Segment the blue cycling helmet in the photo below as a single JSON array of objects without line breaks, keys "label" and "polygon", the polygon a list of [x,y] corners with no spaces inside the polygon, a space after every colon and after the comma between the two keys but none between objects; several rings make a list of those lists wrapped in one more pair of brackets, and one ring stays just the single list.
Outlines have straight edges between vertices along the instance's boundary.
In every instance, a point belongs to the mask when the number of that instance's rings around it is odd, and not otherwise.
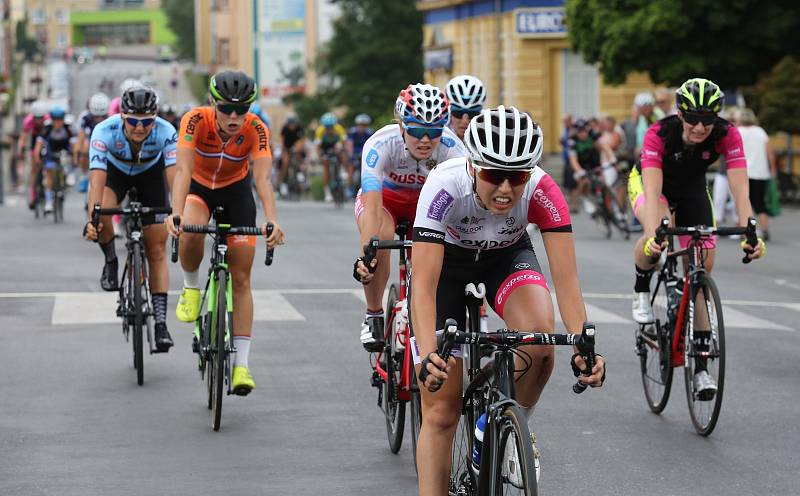
[{"label": "blue cycling helmet", "polygon": [[66,114],[66,112],[63,107],[57,106],[53,106],[49,112],[50,116],[51,119],[56,120],[64,119]]},{"label": "blue cycling helmet", "polygon": [[335,126],[337,122],[336,116],[332,112],[324,113],[320,119],[320,124],[325,127],[328,128]]}]

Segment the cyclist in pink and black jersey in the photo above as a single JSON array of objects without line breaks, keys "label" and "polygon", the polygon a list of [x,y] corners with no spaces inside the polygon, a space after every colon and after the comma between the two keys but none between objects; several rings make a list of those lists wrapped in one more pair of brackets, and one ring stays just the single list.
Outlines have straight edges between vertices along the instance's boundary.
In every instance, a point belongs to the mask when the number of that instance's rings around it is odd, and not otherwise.
[{"label": "cyclist in pink and black jersey", "polygon": [[[368,139],[362,151],[361,174],[362,187],[356,197],[355,214],[360,233],[360,247],[366,244],[372,236],[377,235],[382,239],[393,239],[398,221],[413,221],[418,197],[429,171],[445,160],[466,155],[459,138],[446,126],[449,104],[441,89],[425,84],[412,84],[400,92],[395,104],[395,113],[398,123],[384,126]],[[369,351],[377,351],[383,348],[383,320],[382,297],[390,272],[388,252],[382,250],[372,262],[371,273],[363,264],[361,252],[354,265],[354,277],[363,284],[367,303],[367,313],[361,328],[361,343]]]}]

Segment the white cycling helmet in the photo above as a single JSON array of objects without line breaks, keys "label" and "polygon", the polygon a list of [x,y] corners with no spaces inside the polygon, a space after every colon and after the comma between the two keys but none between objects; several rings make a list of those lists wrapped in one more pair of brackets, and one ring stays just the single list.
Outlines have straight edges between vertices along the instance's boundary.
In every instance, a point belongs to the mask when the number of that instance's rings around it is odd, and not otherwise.
[{"label": "white cycling helmet", "polygon": [[102,93],[97,93],[92,95],[89,101],[88,108],[91,115],[96,116],[107,116],[109,112],[110,100],[106,94]]},{"label": "white cycling helmet", "polygon": [[124,93],[130,88],[137,86],[143,86],[143,84],[139,79],[129,78],[122,81],[120,85],[120,94]]},{"label": "white cycling helmet", "polygon": [[31,112],[33,116],[39,118],[44,117],[47,113],[48,108],[46,103],[40,100],[35,100],[31,105]]},{"label": "white cycling helmet", "polygon": [[541,161],[543,147],[543,137],[541,129],[527,113],[520,112],[516,107],[505,107],[501,105],[494,109],[486,109],[470,121],[464,136],[464,143],[471,159],[477,162],[479,166],[508,170],[531,170]]},{"label": "white cycling helmet", "polygon": [[395,116],[405,124],[413,123],[436,126],[445,126],[449,115],[449,105],[446,95],[438,88],[428,84],[417,83],[409,85],[406,89],[401,90],[395,104]]},{"label": "white cycling helmet", "polygon": [[481,80],[476,77],[469,75],[460,75],[451,79],[448,83],[446,89],[446,93],[451,105],[459,107],[466,110],[471,109],[481,110],[486,102],[486,93],[485,88]]},{"label": "white cycling helmet", "polygon": [[653,95],[649,92],[640,92],[635,96],[634,103],[635,107],[641,107],[650,105],[650,106],[654,105],[655,101]]},{"label": "white cycling helmet", "polygon": [[355,118],[355,124],[358,125],[368,125],[371,123],[371,119],[368,114],[360,113],[362,114],[358,114]]}]

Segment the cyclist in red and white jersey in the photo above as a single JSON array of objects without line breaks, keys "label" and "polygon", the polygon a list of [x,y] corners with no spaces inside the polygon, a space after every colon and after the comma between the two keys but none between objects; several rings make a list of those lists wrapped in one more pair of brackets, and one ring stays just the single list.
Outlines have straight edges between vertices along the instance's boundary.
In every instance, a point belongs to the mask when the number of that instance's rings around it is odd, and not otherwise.
[{"label": "cyclist in red and white jersey", "polygon": [[[430,174],[420,194],[414,225],[414,268],[412,274],[411,309],[415,343],[412,347],[422,395],[422,426],[417,445],[417,464],[420,495],[447,495],[447,482],[451,464],[450,450],[462,407],[462,379],[460,358],[457,353],[446,363],[437,353],[436,329],[442,329],[447,318],[455,318],[460,330],[465,328],[465,284],[483,282],[486,287],[487,300],[509,328],[552,333],[554,326],[554,313],[550,290],[539,264],[526,228],[529,222],[539,225],[563,321],[568,330],[579,333],[587,317],[578,277],[569,209],[559,187],[538,165],[542,155],[543,142],[541,130],[528,115],[514,108],[501,106],[495,109],[487,109],[471,121],[465,136],[468,157],[448,160]],[[528,371],[518,376],[515,385],[516,397],[528,419],[531,415],[553,370],[555,357],[552,345],[519,347],[515,369]],[[591,375],[579,380],[594,387],[602,386],[605,370],[604,358],[599,356]],[[576,356],[576,367],[585,368],[585,363]]]},{"label": "cyclist in red and white jersey", "polygon": [[[441,89],[425,84],[412,84],[400,92],[395,104],[395,113],[398,123],[384,126],[369,138],[363,148],[361,169],[362,187],[356,197],[355,214],[360,234],[360,247],[366,244],[372,236],[377,235],[382,239],[393,239],[398,221],[413,221],[418,196],[428,174],[436,165],[451,158],[465,156],[465,149],[456,135],[445,126],[448,118],[448,101]],[[388,251],[380,251],[370,267],[373,275],[362,262],[363,250],[354,265],[354,277],[364,284],[367,311],[361,330],[361,343],[369,351],[377,351],[383,348],[383,320],[382,297],[390,272]]]}]

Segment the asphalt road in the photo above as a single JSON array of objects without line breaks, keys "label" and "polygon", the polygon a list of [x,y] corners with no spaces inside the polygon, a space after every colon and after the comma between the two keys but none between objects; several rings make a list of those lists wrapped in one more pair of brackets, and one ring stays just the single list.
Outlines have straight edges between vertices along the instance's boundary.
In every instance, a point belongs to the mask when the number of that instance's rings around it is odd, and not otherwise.
[{"label": "asphalt road", "polygon": [[[114,296],[99,291],[100,251],[79,237],[83,219],[77,194],[71,196],[64,225],[38,221],[17,201],[0,209],[0,399],[0,495],[78,495],[209,494],[220,491],[236,494],[415,494],[416,483],[408,439],[397,456],[389,452],[376,391],[370,387],[368,355],[359,347],[358,332],[364,306],[350,274],[358,240],[351,210],[313,203],[280,203],[280,221],[287,233],[287,244],[277,251],[273,267],[262,266],[263,246],[259,250],[253,276],[257,309],[250,363],[258,388],[248,398],[225,397],[221,432],[213,432],[194,355],[190,351],[190,328],[174,320],[175,295],[170,296],[169,324],[177,346],[167,355],[145,356],[145,386],[136,386],[130,347],[123,339],[114,312]],[[728,364],[724,404],[719,424],[709,439],[694,434],[688,414],[679,370],[670,403],[661,417],[649,413],[643,395],[633,338],[629,295],[632,289],[631,243],[604,239],[582,215],[574,220],[581,278],[590,318],[598,322],[598,348],[609,360],[607,386],[578,396],[571,393],[572,378],[565,351],[558,353],[556,369],[532,420],[542,454],[541,494],[657,495],[790,494],[795,486],[800,410],[798,401],[800,292],[798,212],[789,210],[774,222],[767,259],[744,267],[735,241],[721,239],[715,275],[726,304]],[[180,289],[179,271],[172,267],[171,289]]]}]

